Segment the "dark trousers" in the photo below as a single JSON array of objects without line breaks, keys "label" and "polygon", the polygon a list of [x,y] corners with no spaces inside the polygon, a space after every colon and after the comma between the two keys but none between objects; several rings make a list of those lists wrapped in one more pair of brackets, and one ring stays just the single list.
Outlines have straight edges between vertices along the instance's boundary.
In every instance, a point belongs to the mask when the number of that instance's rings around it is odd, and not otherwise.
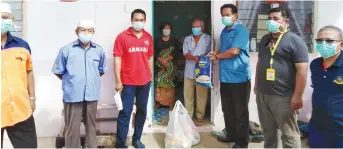
[{"label": "dark trousers", "polygon": [[224,114],[225,127],[226,127],[227,134],[229,139],[235,141],[235,142],[243,145],[247,145],[249,140],[249,114],[248,105],[250,97],[251,86],[250,79],[249,81],[241,83],[221,83],[220,85],[220,89],[222,106],[222,110]]},{"label": "dark trousers", "polygon": [[3,148],[3,139],[4,131],[6,130],[8,136],[14,148],[37,148],[37,137],[36,133],[35,124],[33,116],[32,116],[27,119],[27,120],[18,123],[13,126],[5,127],[6,128],[1,128],[1,148]]},{"label": "dark trousers", "polygon": [[117,123],[117,139],[116,146],[117,148],[121,148],[126,147],[126,141],[128,133],[128,129],[132,111],[133,110],[134,100],[136,96],[136,107],[137,107],[135,116],[134,121],[135,122],[134,127],[134,132],[132,140],[135,141],[140,140],[142,135],[144,124],[146,119],[147,111],[147,105],[149,96],[150,88],[150,83],[152,82],[149,82],[145,85],[140,86],[128,85],[123,85],[122,96],[121,94],[123,108],[124,109],[119,112]]}]

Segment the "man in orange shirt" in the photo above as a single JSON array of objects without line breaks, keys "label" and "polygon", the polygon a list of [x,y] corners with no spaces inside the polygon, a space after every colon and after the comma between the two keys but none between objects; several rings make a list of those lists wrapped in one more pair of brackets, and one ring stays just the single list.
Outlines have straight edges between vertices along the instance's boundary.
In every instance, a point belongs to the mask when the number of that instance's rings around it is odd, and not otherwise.
[{"label": "man in orange shirt", "polygon": [[37,148],[37,139],[34,119],[32,114],[35,109],[34,77],[33,76],[31,55],[30,48],[26,41],[25,41],[20,38],[12,36],[10,32],[13,26],[13,19],[10,5],[5,3],[0,3],[1,17],[1,87],[1,149],[3,146],[3,136],[5,129],[14,148]]}]

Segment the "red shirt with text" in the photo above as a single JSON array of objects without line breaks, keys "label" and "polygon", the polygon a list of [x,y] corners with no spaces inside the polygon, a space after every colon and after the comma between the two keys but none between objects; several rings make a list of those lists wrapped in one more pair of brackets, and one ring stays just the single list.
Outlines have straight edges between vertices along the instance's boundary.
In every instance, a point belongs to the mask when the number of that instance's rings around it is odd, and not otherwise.
[{"label": "red shirt with text", "polygon": [[140,38],[133,34],[131,27],[118,35],[115,41],[113,52],[113,57],[121,57],[121,78],[122,84],[127,85],[144,85],[148,83],[152,79],[152,75],[149,64],[148,60],[153,56],[153,41],[152,37],[149,33],[144,30]]}]

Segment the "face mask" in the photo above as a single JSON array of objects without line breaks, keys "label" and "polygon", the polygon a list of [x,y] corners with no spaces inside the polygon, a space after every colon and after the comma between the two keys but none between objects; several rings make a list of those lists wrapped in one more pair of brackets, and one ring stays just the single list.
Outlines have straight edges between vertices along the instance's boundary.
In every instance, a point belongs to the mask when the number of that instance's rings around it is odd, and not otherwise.
[{"label": "face mask", "polygon": [[79,38],[78,39],[84,44],[86,44],[90,42],[93,36],[93,34],[91,34],[79,33]]},{"label": "face mask", "polygon": [[279,27],[282,25],[277,22],[272,20],[268,20],[266,23],[267,28],[269,32],[273,33],[277,33],[280,32]]},{"label": "face mask", "polygon": [[134,22],[133,21],[132,26],[136,31],[141,31],[144,27],[144,23],[142,22]]},{"label": "face mask", "polygon": [[336,49],[338,45],[339,44],[333,44],[335,43],[329,44],[325,42],[321,42],[323,43],[316,44],[316,48],[318,53],[324,58],[329,58],[335,55],[336,53]]},{"label": "face mask", "polygon": [[232,17],[222,17],[222,23],[226,26],[231,26],[233,24],[232,19]]},{"label": "face mask", "polygon": [[171,31],[170,29],[163,29],[163,31],[162,31],[164,36],[169,36]]},{"label": "face mask", "polygon": [[193,35],[198,36],[202,34],[201,28],[199,27],[195,28],[192,28],[192,31]]},{"label": "face mask", "polygon": [[10,19],[2,19],[1,22],[1,34],[4,34],[10,31],[13,25],[12,20]]}]

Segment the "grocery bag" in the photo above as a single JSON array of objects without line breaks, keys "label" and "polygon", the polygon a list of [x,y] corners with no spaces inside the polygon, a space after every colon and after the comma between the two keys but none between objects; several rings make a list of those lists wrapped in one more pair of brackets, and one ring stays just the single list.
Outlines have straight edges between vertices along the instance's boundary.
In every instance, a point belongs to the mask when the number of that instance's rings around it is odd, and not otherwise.
[{"label": "grocery bag", "polygon": [[199,56],[199,61],[196,65],[195,71],[196,77],[196,84],[202,85],[207,87],[209,88],[213,88],[213,65],[210,59],[210,56]]},{"label": "grocery bag", "polygon": [[197,132],[196,127],[191,118],[182,104],[179,100],[178,100],[175,105],[173,110],[170,116],[170,119],[168,123],[166,135],[165,140],[165,148],[191,148],[192,146],[200,143],[200,135],[198,131]]}]

